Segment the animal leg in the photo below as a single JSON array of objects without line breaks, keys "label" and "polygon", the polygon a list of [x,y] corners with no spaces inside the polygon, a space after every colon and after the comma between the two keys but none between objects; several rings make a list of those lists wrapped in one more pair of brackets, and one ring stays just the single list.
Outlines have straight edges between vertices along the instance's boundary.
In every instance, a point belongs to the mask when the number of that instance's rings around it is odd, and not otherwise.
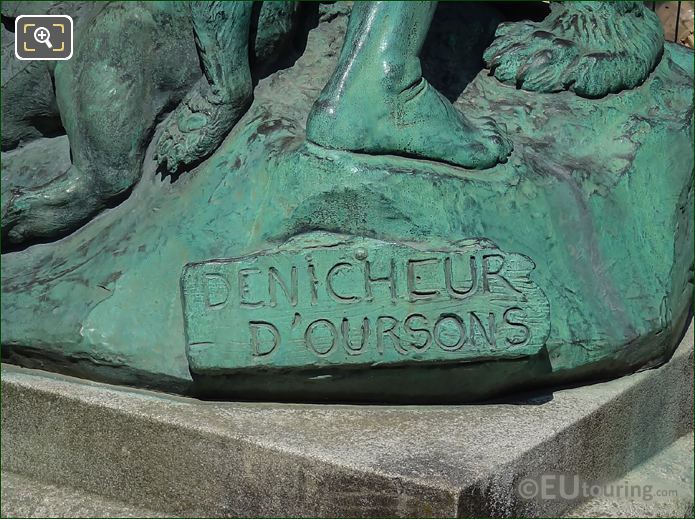
[{"label": "animal leg", "polygon": [[252,10],[252,2],[196,2],[191,2],[191,15],[204,76],[169,117],[157,145],[155,157],[159,164],[171,173],[177,172],[183,168],[192,167],[213,153],[250,105],[252,98],[252,82],[249,63],[249,32]]},{"label": "animal leg", "polygon": [[57,65],[55,71],[56,97],[61,116],[71,146],[72,166],[66,173],[43,185],[29,189],[16,188],[8,193],[3,193],[2,208],[2,234],[4,243],[20,243],[36,239],[57,239],[77,229],[106,207],[110,201],[128,191],[140,177],[141,166],[147,141],[156,115],[151,102],[153,83],[151,63],[141,58],[141,48],[152,48],[151,36],[156,34],[153,20],[145,9],[115,7],[104,11],[94,23],[82,38],[82,44],[75,49],[75,58]]},{"label": "animal leg", "polygon": [[570,90],[581,96],[595,98],[635,87],[645,80],[658,62],[663,50],[664,34],[657,16],[641,2],[559,2],[551,4],[551,14],[541,22],[519,22],[500,25],[496,34],[497,38],[485,52],[484,59],[492,74],[499,80],[530,91],[551,92]]}]

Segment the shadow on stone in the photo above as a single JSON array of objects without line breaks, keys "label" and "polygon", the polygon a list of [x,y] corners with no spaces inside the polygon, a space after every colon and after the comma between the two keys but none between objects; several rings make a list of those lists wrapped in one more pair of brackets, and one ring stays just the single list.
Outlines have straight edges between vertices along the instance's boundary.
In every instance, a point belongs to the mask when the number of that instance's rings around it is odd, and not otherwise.
[{"label": "shadow on stone", "polygon": [[503,2],[494,4],[482,2],[441,2],[438,6],[421,55],[423,74],[429,82],[452,102],[456,100],[467,86],[484,67],[482,56],[484,51],[494,39],[495,31],[500,22],[522,19],[542,20],[548,12],[548,7],[544,4],[524,2]]}]

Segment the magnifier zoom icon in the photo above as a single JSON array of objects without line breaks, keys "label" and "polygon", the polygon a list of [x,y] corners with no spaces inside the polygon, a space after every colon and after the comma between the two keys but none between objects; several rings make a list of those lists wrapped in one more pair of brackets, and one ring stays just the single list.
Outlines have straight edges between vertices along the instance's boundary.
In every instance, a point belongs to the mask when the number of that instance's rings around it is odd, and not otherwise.
[{"label": "magnifier zoom icon", "polygon": [[45,44],[50,50],[52,47],[50,40],[50,34],[49,30],[44,27],[38,27],[34,32],[34,39],[41,44]]}]

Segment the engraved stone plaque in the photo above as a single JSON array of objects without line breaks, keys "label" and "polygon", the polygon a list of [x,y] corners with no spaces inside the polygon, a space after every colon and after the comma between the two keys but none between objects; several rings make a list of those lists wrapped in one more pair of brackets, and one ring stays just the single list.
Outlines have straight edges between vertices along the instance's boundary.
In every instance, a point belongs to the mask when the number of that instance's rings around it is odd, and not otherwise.
[{"label": "engraved stone plaque", "polygon": [[392,365],[406,363],[446,363],[495,359],[511,359],[536,354],[542,347],[550,329],[549,303],[542,291],[529,277],[535,264],[523,255],[504,252],[488,241],[476,240],[428,250],[415,244],[391,243],[370,239],[354,239],[326,245],[289,246],[239,258],[216,260],[186,265],[182,278],[182,286],[188,357],[193,373],[210,374],[250,368],[292,368],[346,365],[355,366]]}]

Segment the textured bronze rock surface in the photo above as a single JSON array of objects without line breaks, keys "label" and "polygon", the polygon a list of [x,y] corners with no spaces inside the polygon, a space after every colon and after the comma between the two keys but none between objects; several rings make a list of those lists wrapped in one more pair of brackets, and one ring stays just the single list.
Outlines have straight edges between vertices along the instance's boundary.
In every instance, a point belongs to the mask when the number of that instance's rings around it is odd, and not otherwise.
[{"label": "textured bronze rock surface", "polygon": [[[446,42],[453,48],[470,48],[470,37],[478,44],[478,74],[456,95],[446,113],[456,110],[473,122],[492,117],[514,151],[490,169],[474,170],[401,152],[361,153],[306,140],[306,119],[335,69],[348,19],[338,9],[310,31],[303,53],[289,66],[258,80],[252,104],[210,158],[179,175],[162,174],[154,154],[172,119],[163,120],[142,152],[142,176],[127,197],[63,239],[13,245],[2,257],[2,343],[4,360],[87,377],[190,394],[240,398],[433,402],[476,400],[527,388],[614,376],[665,362],[678,342],[691,310],[693,250],[693,58],[691,50],[667,43],[654,69],[636,86],[592,100],[570,91],[532,92],[504,83],[482,68],[482,49],[493,40],[492,7],[458,11],[447,5],[439,11],[459,20],[461,31]],[[42,185],[72,165],[66,137],[53,137],[3,153],[3,198]],[[313,249],[325,254],[314,284],[307,266]],[[365,278],[377,280],[372,301],[364,281],[367,257],[380,267]],[[209,284],[201,265],[225,265],[223,275]],[[396,295],[391,294],[390,260],[398,261]],[[351,354],[366,333],[369,358]],[[514,278],[504,270],[523,260],[523,276]],[[447,252],[457,253],[450,281],[447,285]],[[474,284],[480,282],[470,299],[455,297]],[[268,303],[267,312],[245,307],[241,303]],[[295,292],[305,306],[299,311],[292,303]],[[487,25],[469,14],[487,15]],[[253,269],[240,277],[238,265]],[[342,329],[348,319],[348,347]],[[545,325],[532,319],[546,314]],[[431,30],[437,32],[437,12]]]}]

